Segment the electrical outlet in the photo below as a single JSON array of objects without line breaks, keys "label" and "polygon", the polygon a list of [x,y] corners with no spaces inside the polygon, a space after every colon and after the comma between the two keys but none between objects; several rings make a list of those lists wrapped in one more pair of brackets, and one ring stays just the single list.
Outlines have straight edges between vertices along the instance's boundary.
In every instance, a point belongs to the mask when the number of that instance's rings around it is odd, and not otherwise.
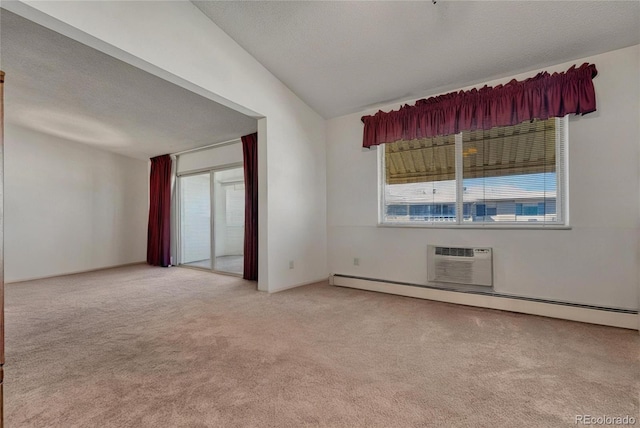
[{"label": "electrical outlet", "polygon": [[294,261],[292,260],[290,261],[289,262],[289,269],[294,269]]},{"label": "electrical outlet", "polygon": [[360,262],[359,258],[354,258],[353,261],[354,266],[359,266]]}]

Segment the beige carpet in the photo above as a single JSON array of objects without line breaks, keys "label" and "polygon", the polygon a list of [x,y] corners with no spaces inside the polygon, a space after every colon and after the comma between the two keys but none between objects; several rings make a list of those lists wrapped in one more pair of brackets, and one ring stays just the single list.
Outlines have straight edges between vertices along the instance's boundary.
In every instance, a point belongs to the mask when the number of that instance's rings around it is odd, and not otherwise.
[{"label": "beige carpet", "polygon": [[11,285],[6,289],[6,427],[370,427],[543,427],[574,426],[575,414],[639,417],[640,345],[639,332],[453,305],[316,284],[271,295],[254,291],[253,284],[234,278],[181,268],[153,268],[142,265]]}]

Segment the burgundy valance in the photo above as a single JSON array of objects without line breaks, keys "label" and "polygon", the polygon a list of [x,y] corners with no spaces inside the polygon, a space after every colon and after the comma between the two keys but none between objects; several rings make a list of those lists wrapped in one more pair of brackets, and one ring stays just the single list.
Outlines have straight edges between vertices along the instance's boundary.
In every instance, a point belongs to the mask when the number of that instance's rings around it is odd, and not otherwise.
[{"label": "burgundy valance", "polygon": [[490,129],[496,126],[514,125],[529,120],[564,116],[568,114],[586,114],[596,110],[595,92],[592,80],[597,74],[596,65],[585,63],[577,69],[575,65],[563,73],[554,73],[542,72],[531,78],[522,81],[512,80],[508,84],[465,91],[455,92],[416,101],[415,106],[405,105],[396,111],[386,112],[379,111],[374,115],[362,116],[364,125],[363,148],[395,141],[454,134],[465,130]]}]

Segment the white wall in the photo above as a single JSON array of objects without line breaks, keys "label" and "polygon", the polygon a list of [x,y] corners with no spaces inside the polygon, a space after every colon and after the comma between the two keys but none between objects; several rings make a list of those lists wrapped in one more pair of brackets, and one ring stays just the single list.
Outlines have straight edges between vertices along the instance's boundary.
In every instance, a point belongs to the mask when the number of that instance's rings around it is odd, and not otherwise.
[{"label": "white wall", "polygon": [[[638,168],[640,133],[639,127],[640,95],[639,78],[640,66],[639,46],[627,48],[546,68],[550,71],[564,71],[574,64],[595,63],[600,73],[594,80],[598,111],[583,117],[571,117],[569,127],[569,193],[572,230],[466,230],[377,227],[377,151],[361,149],[363,127],[360,116],[376,113],[375,109],[327,121],[328,241],[329,268],[334,273],[422,284],[426,283],[426,245],[432,243],[460,246],[486,246],[494,248],[494,269],[495,290],[503,293],[595,305],[633,309],[638,309],[639,172]],[[400,104],[381,106],[383,112],[399,108]],[[538,70],[513,77],[521,79],[535,75]],[[360,266],[353,266],[353,257],[360,258]],[[487,83],[493,85],[506,82],[511,78]]]},{"label": "white wall", "polygon": [[146,261],[146,249],[148,210],[148,162],[106,152],[89,146],[6,124],[5,133],[5,280],[9,282],[75,272],[137,262]]},{"label": "white wall", "polygon": [[206,169],[211,169],[223,166],[243,163],[243,157],[242,144],[240,142],[231,144],[190,152],[177,156],[177,174]]},{"label": "white wall", "polygon": [[[325,121],[189,2],[45,2],[17,1],[2,3],[4,7],[24,17],[190,89],[246,114],[257,113],[259,137],[259,289],[272,291],[327,278],[326,180]],[[295,261],[295,269],[288,269],[290,259]]]}]

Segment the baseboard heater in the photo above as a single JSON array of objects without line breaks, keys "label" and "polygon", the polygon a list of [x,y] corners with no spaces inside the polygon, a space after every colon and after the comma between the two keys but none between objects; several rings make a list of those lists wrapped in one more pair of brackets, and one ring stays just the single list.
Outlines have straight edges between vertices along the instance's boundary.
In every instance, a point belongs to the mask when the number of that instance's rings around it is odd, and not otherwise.
[{"label": "baseboard heater", "polygon": [[599,306],[511,295],[496,292],[487,287],[477,287],[472,289],[464,286],[458,288],[448,286],[426,285],[347,275],[341,274],[331,274],[330,283],[336,286],[366,290],[437,301],[529,314],[609,326],[640,330],[640,320],[637,310]]}]

